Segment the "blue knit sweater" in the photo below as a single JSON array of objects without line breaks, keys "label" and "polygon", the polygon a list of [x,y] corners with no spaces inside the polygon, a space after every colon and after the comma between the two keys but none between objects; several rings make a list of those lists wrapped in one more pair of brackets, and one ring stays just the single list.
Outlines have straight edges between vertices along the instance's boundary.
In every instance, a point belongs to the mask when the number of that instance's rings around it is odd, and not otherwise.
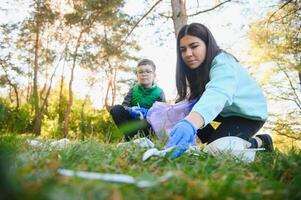
[{"label": "blue knit sweater", "polygon": [[257,83],[237,61],[229,54],[222,52],[213,59],[211,68],[209,74],[209,82],[206,84],[205,91],[193,108],[192,111],[197,112],[203,117],[205,122],[204,126],[214,120],[219,114],[224,117],[231,116],[239,116],[256,120],[266,120],[268,116],[267,111],[267,105],[265,97],[260,87]]}]

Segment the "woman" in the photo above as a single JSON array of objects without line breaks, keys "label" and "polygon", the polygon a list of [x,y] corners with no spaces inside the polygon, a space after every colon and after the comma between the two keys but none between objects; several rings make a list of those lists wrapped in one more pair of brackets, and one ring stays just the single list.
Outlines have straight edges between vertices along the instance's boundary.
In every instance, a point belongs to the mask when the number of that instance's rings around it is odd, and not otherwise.
[{"label": "woman", "polygon": [[[259,135],[252,137],[264,124],[268,116],[266,100],[262,91],[259,86],[239,63],[235,57],[219,48],[210,30],[204,25],[197,23],[183,26],[180,31],[177,38],[177,55],[176,84],[178,95],[178,101],[186,99],[199,99],[193,107],[190,113],[181,121],[175,126],[171,132],[167,147],[177,146],[176,150],[173,155],[174,158],[180,156],[188,147],[194,143],[196,133],[203,143],[209,143],[219,138],[227,136],[237,136],[251,142],[252,148],[263,147],[270,151],[274,150],[271,137],[267,134]],[[221,123],[216,130],[209,123],[213,121],[217,121]]]}]

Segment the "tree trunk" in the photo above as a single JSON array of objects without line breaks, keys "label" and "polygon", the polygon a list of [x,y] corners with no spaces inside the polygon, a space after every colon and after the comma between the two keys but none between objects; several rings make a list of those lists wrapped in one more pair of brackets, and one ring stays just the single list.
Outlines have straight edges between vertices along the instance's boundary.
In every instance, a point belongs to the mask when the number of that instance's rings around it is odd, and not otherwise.
[{"label": "tree trunk", "polygon": [[111,82],[111,78],[109,75],[109,79],[105,95],[105,100],[104,101],[105,105],[104,105],[107,111],[111,110],[110,109],[110,106],[108,102],[109,94],[110,89],[112,81]]},{"label": "tree trunk", "polygon": [[[36,136],[40,135],[41,131],[41,115],[39,107],[39,103],[38,86],[38,66],[39,46],[40,28],[40,20],[38,16],[36,14],[36,29],[35,48],[34,67],[33,87],[33,99],[34,103],[35,117],[34,132]],[[37,4],[37,13],[39,13],[40,9],[40,1],[38,1]]]},{"label": "tree trunk", "polygon": [[73,102],[73,92],[72,87],[74,75],[75,64],[76,60],[76,55],[75,53],[73,60],[73,65],[71,71],[71,75],[69,83],[69,93],[68,91],[69,96],[67,105],[65,113],[64,121],[63,134],[64,137],[67,137],[68,133],[68,129],[70,116],[71,109]]},{"label": "tree trunk", "polygon": [[77,55],[78,50],[80,46],[81,40],[82,37],[84,33],[89,31],[93,24],[98,18],[98,17],[103,10],[100,10],[94,14],[91,18],[91,22],[85,27],[82,29],[79,35],[77,40],[75,49],[73,55],[73,63],[71,71],[71,75],[69,83],[69,98],[66,109],[64,123],[63,133],[64,137],[66,137],[68,133],[68,128],[70,115],[71,109],[73,102],[73,94],[72,87],[74,75],[74,70],[76,65]]},{"label": "tree trunk", "polygon": [[177,36],[181,27],[187,24],[188,19],[186,11],[186,0],[171,0],[172,12],[172,18],[174,26],[175,32],[175,36],[177,39]]},{"label": "tree trunk", "polygon": [[65,63],[67,59],[68,45],[70,41],[70,38],[69,38],[65,48],[64,50],[64,54],[61,55],[64,55],[64,62],[62,68],[61,77],[60,86],[59,95],[58,116],[58,132],[61,133],[63,129],[63,122],[64,118],[63,113],[63,96],[64,80],[64,73]]},{"label": "tree trunk", "polygon": [[40,108],[41,115],[43,115],[44,106],[47,106],[45,107],[46,109],[44,110],[47,110],[48,103],[47,100],[47,90],[50,86],[51,88],[51,84],[48,85],[48,68],[46,63],[45,67],[46,65],[45,81],[45,82],[42,89],[40,91],[40,103],[42,106]]},{"label": "tree trunk", "polygon": [[299,72],[299,83],[300,87],[299,85],[300,91],[301,93],[301,72]]},{"label": "tree trunk", "polygon": [[69,122],[71,109],[73,102],[73,92],[72,87],[74,76],[74,72],[76,64],[77,56],[78,49],[80,45],[80,41],[84,32],[85,29],[81,31],[77,40],[76,47],[73,54],[73,62],[72,66],[70,79],[69,84],[69,97],[65,113],[64,123],[63,132],[63,136],[66,137],[67,137],[68,131]]},{"label": "tree trunk", "polygon": [[63,69],[61,76],[60,87],[59,96],[59,100],[58,115],[59,115],[58,118],[58,127],[60,133],[63,129],[63,107],[62,109],[63,103],[63,92],[64,78],[64,74],[63,76],[64,71]]},{"label": "tree trunk", "polygon": [[[49,82],[49,85],[46,91],[46,85],[47,85],[45,82],[45,89],[46,93],[42,104],[40,110],[41,117],[43,114],[45,109],[47,113],[48,103],[48,97],[49,97],[52,86],[53,79],[56,73],[56,71],[59,66],[59,64],[57,64],[57,65],[54,70],[52,74]],[[58,63],[60,62],[61,58],[62,60],[62,55],[61,57]],[[46,80],[48,80],[48,76],[47,74]]]},{"label": "tree trunk", "polygon": [[85,139],[86,130],[85,117],[85,111],[84,113],[86,103],[88,99],[88,96],[86,96],[83,103],[82,104],[80,116],[80,137],[83,142]]},{"label": "tree trunk", "polygon": [[30,68],[30,64],[28,67],[28,73],[27,71],[28,75],[27,83],[26,94],[26,102],[29,102],[30,100],[32,89],[32,84],[31,82],[32,78]]},{"label": "tree trunk", "polygon": [[20,105],[19,94],[18,95],[18,90],[16,85],[11,86],[13,87],[16,98],[16,110],[18,110]]},{"label": "tree trunk", "polygon": [[115,104],[116,92],[117,92],[116,85],[116,81],[117,69],[115,68],[113,69],[113,73],[112,88],[112,98],[111,107]]},{"label": "tree trunk", "polygon": [[[107,88],[105,98],[105,109],[109,111],[114,104],[116,93],[116,70],[112,66],[108,58],[106,59],[109,66],[109,79]],[[109,103],[109,96],[110,90],[112,96],[111,103]]]}]

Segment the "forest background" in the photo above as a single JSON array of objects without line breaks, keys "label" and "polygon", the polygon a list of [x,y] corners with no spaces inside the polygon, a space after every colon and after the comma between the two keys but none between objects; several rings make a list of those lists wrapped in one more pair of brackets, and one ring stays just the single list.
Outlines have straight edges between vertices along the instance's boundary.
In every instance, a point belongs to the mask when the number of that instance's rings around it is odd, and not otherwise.
[{"label": "forest background", "polygon": [[269,102],[269,119],[262,131],[273,135],[280,147],[300,145],[301,129],[300,117],[301,111],[300,90],[301,59],[300,50],[300,1],[296,0],[253,1],[237,0],[178,1],[174,0],[141,1],[123,0],[99,1],[91,0],[40,0],[26,1],[19,0],[15,1],[2,1],[0,7],[1,14],[0,41],[0,84],[1,88],[0,111],[0,133],[31,135],[49,139],[66,138],[84,140],[90,138],[105,141],[117,141],[121,138],[107,111],[115,104],[120,103],[129,88],[135,81],[135,68],[137,60],[146,57],[154,60],[157,65],[157,84],[164,88],[169,102],[173,103],[176,96],[174,76],[175,66],[175,35],[183,24],[194,22],[204,23],[211,29],[221,47],[234,54],[248,69],[251,74],[262,86]]},{"label": "forest background", "polygon": [[[0,185],[0,199],[70,199],[74,200],[89,199],[236,199],[258,200],[263,199],[301,199],[301,120],[301,38],[301,0],[116,0],[0,0]],[[122,138],[107,111],[114,105],[121,102],[128,89],[134,84],[136,78],[135,71],[137,60],[145,57],[154,60],[157,66],[157,84],[164,88],[169,103],[173,103],[176,96],[174,75],[176,58],[175,36],[181,26],[193,22],[203,23],[211,29],[220,47],[234,54],[261,86],[267,96],[269,117],[261,132],[271,134],[274,140],[275,152],[257,152],[255,161],[247,164],[238,159],[224,155],[215,157],[203,152],[201,143],[200,150],[192,154],[186,153],[174,160],[167,154],[164,158],[154,156],[146,161],[141,160],[147,148],[130,143],[120,146]],[[156,148],[164,148],[165,142],[157,140],[155,135],[152,139]],[[89,177],[72,177],[80,171]],[[71,177],[67,177],[66,172],[75,172]],[[112,180],[108,178],[116,175],[120,178]],[[102,180],[91,180],[92,175]],[[124,177],[130,180],[126,184]]]}]

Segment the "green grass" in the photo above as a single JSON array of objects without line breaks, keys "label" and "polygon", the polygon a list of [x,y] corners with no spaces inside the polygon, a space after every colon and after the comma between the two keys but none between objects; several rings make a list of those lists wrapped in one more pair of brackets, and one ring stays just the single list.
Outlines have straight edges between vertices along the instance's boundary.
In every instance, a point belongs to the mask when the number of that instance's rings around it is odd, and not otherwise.
[{"label": "green grass", "polygon": [[[9,136],[1,136],[0,141],[0,199],[68,199],[72,200],[103,199],[232,199],[301,199],[301,150],[292,150],[284,154],[277,150],[272,153],[257,153],[256,161],[248,164],[236,161],[231,158],[215,158],[204,153],[199,156],[185,154],[174,161],[168,156],[161,158],[156,157],[143,162],[142,156],[146,149],[133,146],[118,149],[115,144],[106,144],[93,141],[75,142],[64,149],[60,150],[47,147],[41,148],[30,146],[24,138]],[[98,180],[89,180],[76,177],[64,177],[59,175],[57,171],[60,168],[105,173],[126,174],[134,177],[138,180],[154,180],[168,172],[172,172],[173,176],[167,180],[151,187],[141,188],[133,184],[115,183]]]}]

